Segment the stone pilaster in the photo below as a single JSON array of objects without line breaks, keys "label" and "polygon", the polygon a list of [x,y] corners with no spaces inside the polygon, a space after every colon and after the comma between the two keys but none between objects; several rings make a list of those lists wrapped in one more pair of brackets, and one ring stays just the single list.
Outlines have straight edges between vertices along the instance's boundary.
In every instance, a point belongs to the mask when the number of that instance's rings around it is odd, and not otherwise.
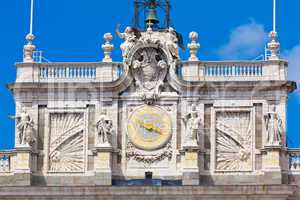
[{"label": "stone pilaster", "polygon": [[102,186],[111,186],[112,184],[112,151],[113,151],[112,147],[96,147],[94,151],[94,159],[95,179],[95,185]]},{"label": "stone pilaster", "polygon": [[197,147],[184,147],[183,151],[181,152],[184,154],[183,165],[183,170],[182,181],[183,185],[198,185],[200,184],[199,167],[199,148]]},{"label": "stone pilaster", "polygon": [[264,179],[264,184],[282,184],[282,175],[281,160],[282,148],[279,146],[264,146],[266,147],[262,150],[263,156],[262,168],[263,168],[265,178]]},{"label": "stone pilaster", "polygon": [[26,186],[30,186],[31,184],[31,180],[32,164],[33,166],[32,159],[32,152],[31,147],[17,147],[16,149],[15,147],[16,157],[16,161],[14,174],[16,182],[16,185]]}]

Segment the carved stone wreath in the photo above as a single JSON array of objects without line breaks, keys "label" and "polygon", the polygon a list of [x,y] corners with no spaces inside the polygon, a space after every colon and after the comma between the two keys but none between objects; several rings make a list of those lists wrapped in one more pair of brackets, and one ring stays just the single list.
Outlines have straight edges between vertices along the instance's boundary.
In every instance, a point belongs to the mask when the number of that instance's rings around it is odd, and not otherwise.
[{"label": "carved stone wreath", "polygon": [[129,141],[127,145],[127,149],[126,156],[127,160],[133,159],[137,161],[137,162],[141,162],[147,164],[153,164],[153,163],[161,161],[167,158],[170,160],[172,157],[172,153],[173,153],[171,144],[170,142],[166,145],[164,149],[162,149],[162,153],[158,153],[153,155],[145,155],[137,151],[133,144]]}]

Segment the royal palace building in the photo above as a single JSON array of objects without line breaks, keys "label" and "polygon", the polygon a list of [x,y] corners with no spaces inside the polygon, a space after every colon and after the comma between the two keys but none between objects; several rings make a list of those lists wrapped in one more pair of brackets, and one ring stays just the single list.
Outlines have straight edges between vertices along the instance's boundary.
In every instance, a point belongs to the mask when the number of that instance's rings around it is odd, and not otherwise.
[{"label": "royal palace building", "polygon": [[[279,56],[279,44],[276,30],[269,34],[268,54],[263,61],[200,61],[197,56],[199,45],[197,32],[190,32],[188,45],[183,44],[182,37],[170,24],[170,1],[135,0],[135,23],[122,30],[117,29],[115,35],[123,40],[121,47],[123,59],[118,62],[112,61],[111,54],[115,47],[112,43],[113,35],[106,32],[102,47],[105,55],[102,62],[50,62],[40,62],[35,59],[36,49],[33,43],[35,37],[31,34],[27,35],[23,61],[16,64],[17,73],[16,82],[7,85],[14,96],[16,107],[15,122],[15,149],[8,151],[0,151],[0,199],[34,199],[38,200],[55,199],[136,199],[235,200],[300,200],[300,149],[291,149],[287,147],[286,135],[287,125],[287,96],[296,89],[296,83],[287,80],[288,63]],[[191,54],[188,60],[181,60],[179,52],[185,45]],[[157,14],[160,7],[164,8],[165,19],[160,19]],[[141,26],[139,13],[141,9],[145,10],[144,22]]]}]

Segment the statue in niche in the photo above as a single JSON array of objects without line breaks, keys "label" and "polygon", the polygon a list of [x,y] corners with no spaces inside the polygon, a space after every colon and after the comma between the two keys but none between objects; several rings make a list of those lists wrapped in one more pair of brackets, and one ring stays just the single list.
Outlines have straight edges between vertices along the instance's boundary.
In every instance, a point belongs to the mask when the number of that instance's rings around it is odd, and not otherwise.
[{"label": "statue in niche", "polygon": [[27,112],[25,108],[22,108],[22,109],[21,113],[17,116],[10,117],[13,119],[16,119],[16,123],[17,139],[17,144],[21,146],[32,146],[35,141],[35,139],[33,135],[34,133],[34,124],[33,120],[29,114]]},{"label": "statue in niche", "polygon": [[184,117],[182,119],[185,125],[186,129],[185,146],[198,146],[199,139],[199,135],[201,130],[201,124],[202,122],[198,112],[195,105],[192,105],[192,109],[191,112]]},{"label": "statue in niche", "polygon": [[119,24],[116,30],[116,33],[120,38],[124,40],[124,44],[123,42],[120,47],[122,51],[122,54],[123,58],[126,58],[128,53],[128,51],[133,45],[141,36],[141,33],[136,29],[132,27],[126,27],[126,28],[123,34],[119,30],[120,26]]},{"label": "statue in niche", "polygon": [[282,121],[279,116],[276,112],[276,107],[274,106],[273,105],[270,112],[269,112],[265,115],[265,119],[267,131],[267,140],[266,138],[267,145],[274,146],[278,146],[282,145],[282,136],[284,131],[283,128]]},{"label": "statue in niche", "polygon": [[101,113],[101,114],[98,121],[97,122],[96,126],[97,132],[97,137],[99,146],[111,146],[111,143],[110,138],[112,134],[113,123],[111,119],[107,116],[107,110],[103,110]]}]

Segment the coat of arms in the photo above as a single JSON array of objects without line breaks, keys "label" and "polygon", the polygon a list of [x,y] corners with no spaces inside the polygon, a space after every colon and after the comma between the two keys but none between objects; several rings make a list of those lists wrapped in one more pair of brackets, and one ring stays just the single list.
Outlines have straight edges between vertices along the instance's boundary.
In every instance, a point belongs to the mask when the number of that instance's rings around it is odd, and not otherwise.
[{"label": "coat of arms", "polygon": [[160,87],[161,87],[166,76],[168,70],[168,66],[166,61],[166,57],[163,51],[157,48],[149,47],[139,49],[135,54],[132,64],[132,69],[135,80],[138,87],[138,91],[147,104],[153,103],[158,97],[160,91]]}]

